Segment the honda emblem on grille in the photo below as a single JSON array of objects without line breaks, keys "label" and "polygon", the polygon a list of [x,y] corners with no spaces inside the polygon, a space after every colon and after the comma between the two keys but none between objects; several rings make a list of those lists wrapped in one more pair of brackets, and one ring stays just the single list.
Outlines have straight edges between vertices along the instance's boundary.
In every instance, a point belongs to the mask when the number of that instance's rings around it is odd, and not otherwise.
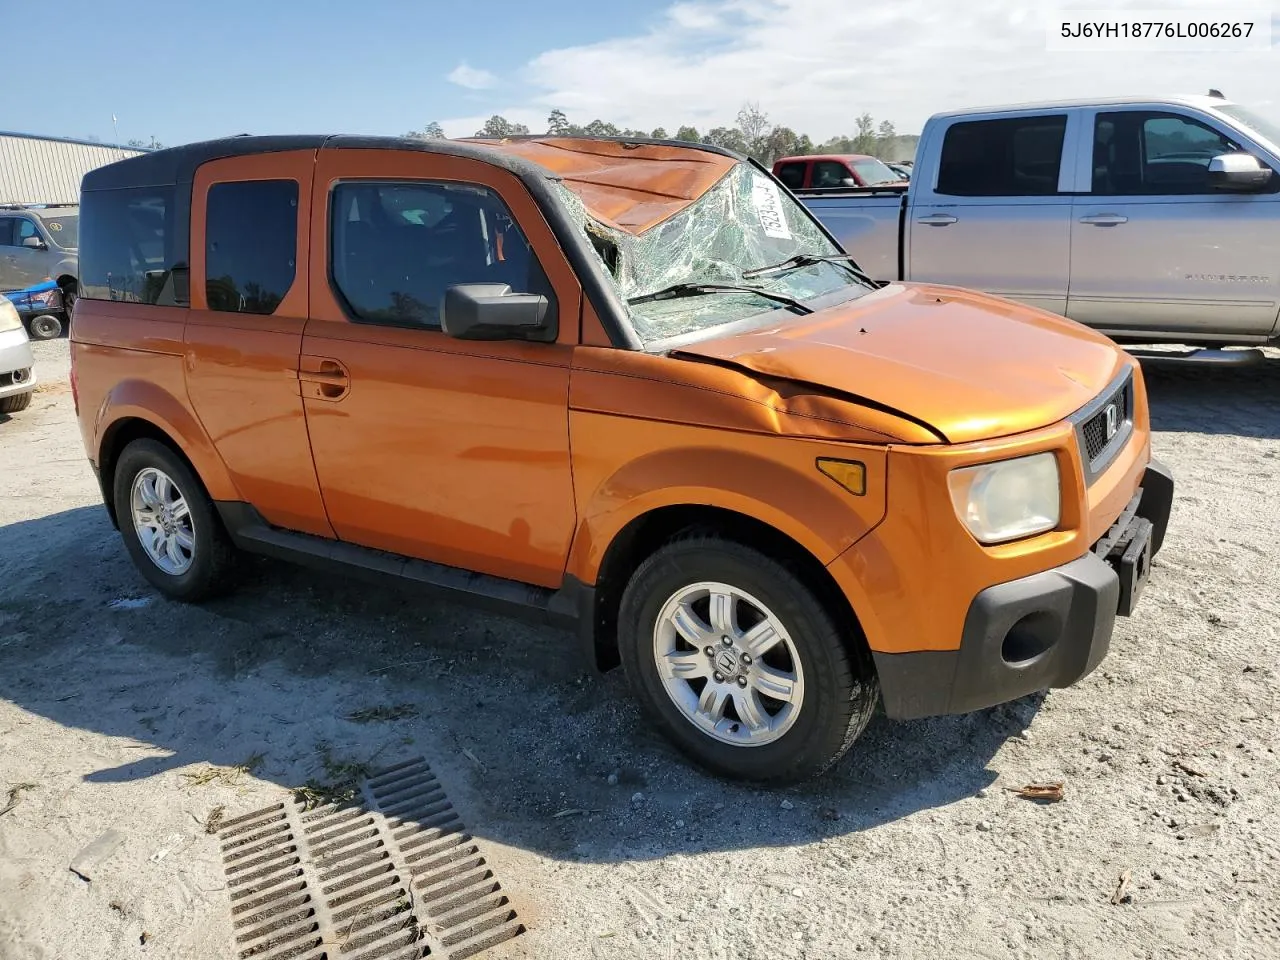
[{"label": "honda emblem on grille", "polygon": [[1119,411],[1118,406],[1114,403],[1106,405],[1105,412],[1105,436],[1107,441],[1110,441],[1117,433],[1119,426]]}]

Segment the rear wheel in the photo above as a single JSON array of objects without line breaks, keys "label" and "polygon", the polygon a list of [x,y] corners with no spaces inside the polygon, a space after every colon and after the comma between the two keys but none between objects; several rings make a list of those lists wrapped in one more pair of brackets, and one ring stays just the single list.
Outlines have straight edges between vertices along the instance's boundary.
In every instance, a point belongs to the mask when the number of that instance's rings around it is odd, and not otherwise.
[{"label": "rear wheel", "polygon": [[875,708],[879,693],[873,666],[860,637],[846,637],[819,597],[790,569],[754,549],[713,537],[679,540],[658,550],[639,567],[624,593],[619,619],[619,639],[624,669],[644,708],[682,751],[701,764],[721,774],[746,780],[791,782],[817,775],[832,765],[864,729]]},{"label": "rear wheel", "polygon": [[47,314],[32,318],[30,322],[30,334],[33,340],[47,340],[57,338],[62,333],[62,324],[59,318],[53,315]]},{"label": "rear wheel", "polygon": [[174,451],[153,439],[142,439],[131,442],[120,455],[114,474],[114,500],[120,528],[128,552],[141,573],[158,589],[175,600],[198,601],[219,593],[227,586],[233,566],[234,549],[217,516],[212,503],[194,473]]},{"label": "rear wheel", "polygon": [[33,390],[28,392],[9,396],[4,398],[0,398],[0,414],[7,414],[19,412],[24,410],[30,405],[33,395]]}]

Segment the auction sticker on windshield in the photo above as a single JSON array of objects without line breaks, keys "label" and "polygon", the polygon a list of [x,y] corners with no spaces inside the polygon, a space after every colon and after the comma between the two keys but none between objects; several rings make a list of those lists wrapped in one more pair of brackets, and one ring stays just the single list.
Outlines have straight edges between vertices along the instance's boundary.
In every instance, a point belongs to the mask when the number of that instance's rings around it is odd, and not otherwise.
[{"label": "auction sticker on windshield", "polygon": [[781,197],[777,186],[773,181],[757,176],[753,178],[752,198],[763,229],[766,235],[773,238],[791,240],[792,236],[784,215]]}]

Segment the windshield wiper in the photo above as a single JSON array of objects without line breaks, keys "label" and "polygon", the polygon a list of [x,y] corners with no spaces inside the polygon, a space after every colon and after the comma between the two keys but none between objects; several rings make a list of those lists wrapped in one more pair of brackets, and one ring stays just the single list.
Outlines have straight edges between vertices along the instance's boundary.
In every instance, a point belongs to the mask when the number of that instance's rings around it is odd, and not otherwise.
[{"label": "windshield wiper", "polygon": [[855,258],[850,255],[832,255],[798,254],[777,263],[750,269],[742,273],[743,279],[748,279],[791,270],[820,263],[833,263],[844,267],[858,278],[874,288],[882,286],[864,272],[853,262]]},{"label": "windshield wiper", "polygon": [[652,293],[629,298],[627,304],[635,304],[720,293],[748,293],[784,305],[801,314],[810,314],[815,311],[800,300],[753,286],[705,283],[679,283]]}]

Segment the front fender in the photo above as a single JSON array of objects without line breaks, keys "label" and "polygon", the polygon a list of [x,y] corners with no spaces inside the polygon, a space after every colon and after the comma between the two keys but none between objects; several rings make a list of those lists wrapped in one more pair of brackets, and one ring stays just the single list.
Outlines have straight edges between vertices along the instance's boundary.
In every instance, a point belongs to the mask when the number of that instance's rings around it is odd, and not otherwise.
[{"label": "front fender", "polygon": [[63,276],[69,276],[78,280],[78,257],[72,256],[68,256],[63,258],[56,263],[50,273],[50,279],[57,280]]},{"label": "front fender", "polygon": [[102,457],[116,431],[130,420],[142,420],[162,430],[180,449],[192,465],[213,500],[236,500],[242,498],[209,437],[184,403],[167,390],[153,382],[138,379],[122,380],[106,393],[95,415],[93,448],[95,464],[103,465]]},{"label": "front fender", "polygon": [[[595,583],[608,546],[629,523],[653,511],[672,506],[709,506],[739,513],[764,523],[793,539],[825,566],[868,533],[885,517],[885,450],[782,439],[738,437],[739,447],[670,448],[639,456],[589,484],[579,475],[578,483],[591,489],[580,490],[579,525],[572,545],[567,572],[586,583]],[[856,497],[817,470],[815,461],[819,455],[861,460],[867,468],[867,493]],[[768,451],[753,448],[772,444]]]}]

